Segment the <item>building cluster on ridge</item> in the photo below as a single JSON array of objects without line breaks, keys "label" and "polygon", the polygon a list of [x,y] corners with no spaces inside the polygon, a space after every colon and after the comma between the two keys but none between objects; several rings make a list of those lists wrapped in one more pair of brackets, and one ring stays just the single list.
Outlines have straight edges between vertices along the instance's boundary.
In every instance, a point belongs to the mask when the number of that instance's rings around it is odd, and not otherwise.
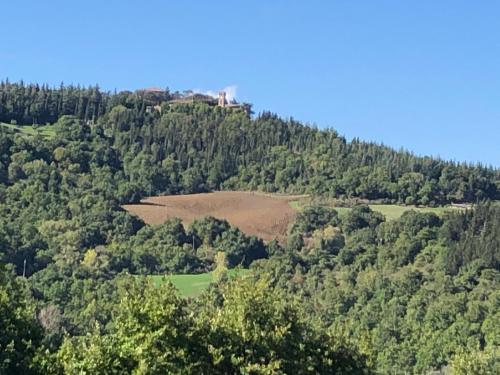
[{"label": "building cluster on ridge", "polygon": [[218,97],[218,106],[222,107],[231,108],[236,108],[245,109],[245,104],[238,103],[233,99],[232,101],[228,101],[226,98],[226,92],[224,91],[220,91]]},{"label": "building cluster on ridge", "polygon": [[148,97],[149,102],[145,109],[147,113],[157,112],[161,113],[161,104],[166,102],[170,104],[195,103],[206,103],[214,106],[218,106],[223,108],[242,109],[249,114],[251,106],[246,103],[239,103],[235,100],[228,100],[226,91],[220,91],[217,99],[209,95],[198,93],[189,92],[183,95],[177,93],[171,94],[167,91],[160,88],[152,87],[142,90],[138,90],[138,92]]}]

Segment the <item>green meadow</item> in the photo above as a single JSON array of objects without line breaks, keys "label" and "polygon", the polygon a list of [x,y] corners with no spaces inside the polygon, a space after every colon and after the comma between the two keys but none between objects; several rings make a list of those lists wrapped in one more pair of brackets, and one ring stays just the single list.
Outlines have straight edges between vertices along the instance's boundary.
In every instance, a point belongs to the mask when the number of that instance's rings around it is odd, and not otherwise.
[{"label": "green meadow", "polygon": [[0,126],[14,132],[32,136],[39,135],[45,138],[53,138],[55,135],[55,130],[54,125],[33,126],[31,125],[17,125],[4,123],[0,123]]},{"label": "green meadow", "polygon": [[[383,214],[387,220],[394,220],[399,218],[405,212],[411,210],[419,212],[432,212],[441,217],[447,211],[463,210],[463,208],[448,206],[433,207],[411,206],[392,204],[369,204],[369,206],[372,210]],[[333,203],[326,201],[328,202],[319,202],[318,205],[330,206],[338,212],[340,216],[344,215],[352,209],[348,207],[336,207]],[[296,210],[299,211],[310,204],[309,202],[294,201],[290,202],[290,206]]]},{"label": "green meadow", "polygon": [[412,210],[419,212],[432,212],[439,216],[443,215],[444,213],[448,211],[463,210],[463,208],[459,208],[450,206],[434,207],[428,207],[406,206],[390,204],[372,204],[374,205],[369,205],[372,210],[382,213],[386,218],[388,220],[394,220],[399,218],[403,213],[407,211]]},{"label": "green meadow", "polygon": [[[207,273],[186,275],[187,274],[167,275],[155,275],[151,276],[154,281],[157,285],[160,285],[166,281],[170,281],[178,290],[181,296],[186,297],[195,297],[201,294],[214,281],[212,271]],[[229,277],[237,277],[246,275],[251,271],[244,269],[233,269],[228,271]]]}]

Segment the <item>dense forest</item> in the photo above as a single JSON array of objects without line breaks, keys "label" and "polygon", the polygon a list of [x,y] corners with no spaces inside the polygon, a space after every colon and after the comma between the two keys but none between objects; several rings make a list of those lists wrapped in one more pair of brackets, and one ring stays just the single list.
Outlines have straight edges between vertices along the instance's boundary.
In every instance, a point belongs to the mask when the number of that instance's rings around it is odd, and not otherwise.
[{"label": "dense forest", "polygon": [[[489,167],[444,161],[357,140],[349,142],[331,129],[320,130],[266,112],[254,117],[245,110],[219,107],[208,103],[175,101],[187,94],[153,91],[106,93],[97,88],[0,83],[0,121],[17,127],[0,126],[0,374],[153,374],[176,373],[306,374],[421,373],[498,374],[500,335],[500,208],[494,201],[500,199],[500,170]],[[431,206],[452,203],[474,203],[474,209],[444,214],[408,212],[391,222],[365,205],[357,205],[341,216],[334,208],[313,205],[302,210],[290,230],[286,245],[246,235],[223,220],[206,217],[185,227],[176,219],[151,227],[122,209],[121,204],[137,202],[148,195],[191,193],[225,189],[253,190]],[[147,275],[199,273],[213,270],[218,280],[197,299],[182,299],[168,282],[156,285]],[[29,135],[15,129],[44,127],[48,123],[55,130],[52,136]],[[245,278],[231,278],[226,268],[251,269]]]},{"label": "dense forest", "polygon": [[[107,149],[116,160],[105,161],[110,167],[121,171],[129,185],[130,196],[120,197],[126,200],[146,194],[208,191],[214,189],[243,189],[328,195],[336,197],[355,197],[413,204],[433,205],[454,202],[476,202],[483,199],[500,199],[500,170],[474,165],[460,164],[427,157],[417,157],[410,153],[356,140],[348,142],[333,130],[320,130],[303,125],[293,120],[283,120],[270,113],[263,113],[253,120],[245,111],[215,107],[205,103],[182,104],[168,101],[183,94],[143,90],[134,92],[103,93],[96,87],[85,89],[71,86],[52,89],[45,86],[4,83],[0,84],[0,122],[41,125],[58,121],[64,116],[78,128],[72,135],[66,126],[65,135],[74,141],[91,139]],[[161,111],[147,111],[154,105],[161,105]],[[4,172],[9,167],[3,163]],[[79,167],[90,166],[87,162]]]}]

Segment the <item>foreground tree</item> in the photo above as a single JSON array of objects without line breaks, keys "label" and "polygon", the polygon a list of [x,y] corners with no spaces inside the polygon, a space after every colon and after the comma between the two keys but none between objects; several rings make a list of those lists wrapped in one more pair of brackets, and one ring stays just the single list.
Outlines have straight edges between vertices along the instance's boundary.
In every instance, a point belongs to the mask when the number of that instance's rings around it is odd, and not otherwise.
[{"label": "foreground tree", "polygon": [[29,374],[36,373],[33,363],[33,359],[41,342],[43,332],[41,326],[37,323],[34,305],[31,300],[24,279],[15,278],[10,272],[3,267],[0,267],[0,374]]},{"label": "foreground tree", "polygon": [[255,282],[249,279],[229,281],[220,292],[207,293],[199,303],[195,314],[189,309],[185,300],[180,299],[172,285],[168,283],[157,286],[152,282],[134,281],[127,286],[112,322],[110,332],[104,333],[97,325],[93,333],[81,337],[67,338],[57,354],[57,373],[72,374],[121,374],[125,373],[142,374],[190,374],[194,373],[213,374],[357,374],[367,373],[360,358],[347,348],[326,334],[321,333],[303,319],[297,306],[287,302],[264,281]]},{"label": "foreground tree", "polygon": [[186,302],[178,297],[176,291],[169,282],[157,288],[150,279],[149,281],[133,281],[124,288],[122,299],[117,307],[110,333],[103,333],[100,327],[96,325],[93,332],[85,336],[66,339],[57,355],[60,372],[66,374],[117,374],[132,373],[136,374],[199,373],[207,359],[194,330],[194,321],[186,309]]},{"label": "foreground tree", "polygon": [[500,373],[500,365],[499,361],[500,355],[500,349],[497,347],[482,351],[477,350],[466,353],[464,352],[456,355],[451,362],[451,369],[453,374],[458,375],[467,375],[471,374],[478,375],[491,375]]},{"label": "foreground tree", "polygon": [[199,302],[203,305],[198,324],[204,329],[207,348],[210,353],[212,372],[220,374],[238,373],[245,374],[361,374],[367,372],[360,357],[335,338],[319,331],[301,314],[301,310],[294,302],[286,301],[280,293],[271,288],[268,282],[263,279],[256,281],[248,277],[243,279],[232,281],[222,286],[219,297],[207,296]]}]

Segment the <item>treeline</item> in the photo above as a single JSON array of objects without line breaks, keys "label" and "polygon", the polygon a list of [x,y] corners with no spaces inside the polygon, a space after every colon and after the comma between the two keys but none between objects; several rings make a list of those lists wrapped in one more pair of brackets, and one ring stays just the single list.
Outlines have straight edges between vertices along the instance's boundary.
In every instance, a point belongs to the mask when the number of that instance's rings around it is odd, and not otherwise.
[{"label": "treeline", "polygon": [[[240,189],[273,192],[306,193],[336,197],[358,197],[366,199],[411,204],[435,205],[453,202],[474,202],[478,200],[499,198],[499,170],[427,158],[418,157],[406,152],[397,152],[387,147],[355,140],[349,143],[332,130],[320,130],[304,126],[292,120],[285,121],[266,112],[253,120],[243,113],[200,104],[191,105],[165,106],[161,116],[157,114],[143,118],[132,111],[120,106],[114,108],[99,120],[106,134],[113,138],[113,143],[124,160],[124,167],[144,193],[167,192],[172,193],[218,189]],[[145,176],[140,173],[155,174]]]},{"label": "treeline", "polygon": [[33,124],[42,125],[55,122],[63,115],[73,115],[85,121],[95,119],[104,113],[109,102],[110,96],[101,92],[98,87],[80,88],[82,87],[66,86],[61,85],[58,89],[50,88],[46,85],[42,85],[32,84],[26,85],[22,82],[13,84],[1,81],[0,84],[0,121],[7,122],[15,122],[21,124]]},{"label": "treeline", "polygon": [[85,122],[94,121],[117,105],[124,105],[142,114],[148,105],[156,104],[162,101],[166,101],[179,96],[179,93],[170,94],[168,90],[151,92],[146,91],[111,93],[101,91],[98,86],[83,87],[70,85],[66,86],[62,84],[58,87],[50,87],[46,85],[18,83],[11,83],[7,81],[0,81],[0,121],[9,123],[13,121],[18,124],[43,125],[56,122],[59,118],[65,115],[74,116]]},{"label": "treeline", "polygon": [[[496,169],[481,166],[450,162],[428,157],[418,157],[407,152],[357,140],[348,142],[333,130],[320,130],[303,125],[293,120],[283,120],[270,113],[264,113],[252,120],[245,111],[219,108],[205,103],[179,104],[168,103],[168,99],[178,94],[138,92],[102,93],[96,88],[61,87],[56,90],[43,86],[3,83],[0,87],[0,121],[9,122],[14,119],[20,124],[54,122],[64,115],[73,115],[83,129],[91,119],[92,131],[104,138],[118,155],[125,176],[134,188],[126,200],[136,200],[143,195],[163,193],[196,192],[217,189],[239,189],[275,192],[306,193],[336,197],[351,197],[409,204],[435,205],[453,202],[476,202],[483,199],[500,199],[500,172]],[[161,112],[156,110],[148,112],[144,109],[151,103],[163,103]],[[37,108],[44,108],[46,115],[38,115]]]}]

